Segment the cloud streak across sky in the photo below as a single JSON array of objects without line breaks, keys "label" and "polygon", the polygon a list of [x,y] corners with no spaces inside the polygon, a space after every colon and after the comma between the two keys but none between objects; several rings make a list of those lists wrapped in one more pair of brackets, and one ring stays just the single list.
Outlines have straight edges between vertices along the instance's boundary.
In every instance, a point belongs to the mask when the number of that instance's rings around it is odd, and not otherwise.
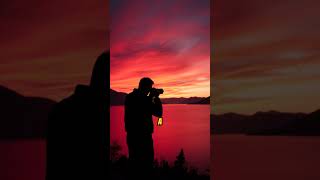
[{"label": "cloud streak across sky", "polygon": [[81,83],[86,84],[90,81],[91,70],[96,59],[103,51],[109,48],[108,25],[109,5],[109,1],[90,1],[76,0],[64,1],[60,0],[52,1],[31,0],[29,1],[7,0],[0,1],[0,19],[1,23],[0,28],[0,47],[1,51],[0,60],[0,84],[28,96],[39,96],[59,100],[71,94],[74,89],[75,85]]},{"label": "cloud streak across sky", "polygon": [[320,84],[318,83],[320,79],[320,55],[319,51],[320,45],[320,25],[319,21],[320,13],[318,9],[320,2],[312,0],[307,0],[302,3],[296,0],[292,1],[284,0],[279,1],[247,0],[242,1],[228,0],[219,0],[213,2],[212,11],[212,51],[211,74],[212,112],[217,113],[234,112],[250,114],[259,111],[275,110],[293,112],[310,112],[320,108],[320,93]]},{"label": "cloud streak across sky", "polygon": [[117,1],[115,0],[111,2],[110,48],[111,50],[111,88],[118,91],[129,92],[138,85],[140,78],[147,76],[152,78],[155,82],[155,86],[160,87],[165,89],[164,97],[179,97],[202,96],[209,96],[210,92],[210,0],[196,1],[197,0],[171,1],[167,0],[163,1],[149,1],[145,0],[133,1]]}]

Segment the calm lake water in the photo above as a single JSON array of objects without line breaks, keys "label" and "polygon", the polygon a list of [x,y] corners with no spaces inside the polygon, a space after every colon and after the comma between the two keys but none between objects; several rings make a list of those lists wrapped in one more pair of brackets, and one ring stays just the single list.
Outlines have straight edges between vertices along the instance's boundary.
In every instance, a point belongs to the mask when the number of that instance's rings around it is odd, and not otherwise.
[{"label": "calm lake water", "polygon": [[46,156],[46,144],[45,140],[14,140],[6,141],[0,140],[0,180],[45,180]]},{"label": "calm lake water", "polygon": [[[154,142],[155,158],[159,160],[168,160],[170,164],[173,162],[180,151],[183,148],[188,165],[198,168],[198,169],[203,172],[210,169],[210,105],[163,105],[164,116],[163,121],[164,122],[163,126],[156,126],[156,118],[154,118],[155,128],[153,136]],[[127,155],[126,134],[124,128],[124,106],[113,106],[111,109],[111,122],[110,126],[111,132],[111,143],[115,141],[122,146],[122,154]]]},{"label": "calm lake water", "polygon": [[320,173],[319,169],[320,165],[320,137],[301,137],[293,136],[289,137],[283,136],[256,136],[234,135],[213,135],[211,139],[211,161],[212,163],[210,173],[211,171],[211,180],[292,180],[320,180]]},{"label": "calm lake water", "polygon": [[[189,108],[194,108],[191,106],[169,106],[165,106],[165,123],[163,127],[156,127],[154,136],[156,156],[165,159],[173,160],[181,147],[184,147],[189,164],[194,164],[204,168],[210,162],[211,166],[210,168],[211,180],[281,180],[285,179],[294,180],[320,180],[320,137],[303,137],[255,136],[233,135],[217,135],[211,136],[211,161],[209,148],[210,144],[205,142],[210,140],[208,134],[197,129],[207,129],[205,122],[202,127],[195,128],[199,123],[186,122],[182,123],[185,119],[172,119],[168,112],[177,113],[181,110],[184,110],[181,116],[187,119],[199,118],[194,115]],[[45,174],[46,150],[46,144],[45,140],[22,140],[0,141],[0,180],[44,180]],[[120,138],[125,136],[121,133],[114,133],[113,138],[126,143]],[[121,111],[121,107],[114,107],[112,111],[114,116],[116,111]],[[113,123],[121,132],[122,127]],[[126,145],[122,152],[126,154]],[[198,140],[201,135],[203,140]],[[112,131],[117,132],[115,127]],[[200,106],[199,109],[206,108]],[[205,118],[205,114],[200,116]]]}]

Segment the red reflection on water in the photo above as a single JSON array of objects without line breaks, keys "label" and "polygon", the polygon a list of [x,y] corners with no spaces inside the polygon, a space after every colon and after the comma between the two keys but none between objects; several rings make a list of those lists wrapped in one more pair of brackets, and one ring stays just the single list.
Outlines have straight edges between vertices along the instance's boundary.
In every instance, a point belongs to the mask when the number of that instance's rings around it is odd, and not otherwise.
[{"label": "red reflection on water", "polygon": [[[171,164],[174,160],[182,147],[185,153],[186,159],[188,161],[188,165],[195,167],[202,171],[209,169],[210,161],[210,106],[206,105],[164,105],[164,111],[163,126],[156,126],[156,118],[154,118],[155,130],[153,135],[155,152],[155,158],[159,160],[168,160]],[[112,106],[110,112],[110,117],[111,143],[115,141],[121,145],[123,154],[127,155],[126,134],[124,128],[124,106]]]},{"label": "red reflection on water", "polygon": [[282,180],[286,179],[291,180],[319,180],[320,178],[319,166],[320,158],[320,137],[316,136],[257,136],[235,135],[212,135],[211,142],[211,149],[212,155],[211,164],[211,180],[264,180],[272,180],[276,179]]},{"label": "red reflection on water", "polygon": [[7,141],[0,141],[0,179],[3,180],[45,180],[46,156],[45,157],[46,150],[46,144],[44,140],[9,140]]}]

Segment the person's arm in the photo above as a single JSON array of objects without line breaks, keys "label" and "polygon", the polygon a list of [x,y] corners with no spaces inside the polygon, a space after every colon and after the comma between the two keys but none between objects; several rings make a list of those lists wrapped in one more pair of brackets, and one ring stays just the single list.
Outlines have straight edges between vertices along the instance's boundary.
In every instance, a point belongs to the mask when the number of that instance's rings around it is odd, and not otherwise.
[{"label": "person's arm", "polygon": [[159,97],[153,97],[152,102],[152,114],[157,117],[162,117],[163,113],[162,103]]}]

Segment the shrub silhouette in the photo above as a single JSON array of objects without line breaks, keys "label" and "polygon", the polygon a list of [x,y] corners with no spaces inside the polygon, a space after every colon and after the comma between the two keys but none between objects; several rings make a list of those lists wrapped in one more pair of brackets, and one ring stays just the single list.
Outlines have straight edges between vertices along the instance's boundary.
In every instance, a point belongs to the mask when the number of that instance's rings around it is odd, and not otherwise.
[{"label": "shrub silhouette", "polygon": [[[210,179],[208,174],[199,174],[197,169],[192,167],[188,168],[186,158],[182,148],[176,157],[173,166],[170,166],[168,160],[163,160],[160,162],[156,159],[153,166],[153,179],[158,180],[178,180],[176,179],[183,180],[208,180]],[[122,148],[117,142],[113,142],[110,148],[112,152],[110,152],[112,161],[111,162],[111,180],[126,180],[131,179],[130,176],[127,176],[129,171],[129,161],[126,155],[121,155],[120,151]]]},{"label": "shrub silhouette", "polygon": [[120,153],[122,149],[122,148],[115,140],[110,146],[110,158],[112,162],[117,160],[119,159],[121,155]]}]

